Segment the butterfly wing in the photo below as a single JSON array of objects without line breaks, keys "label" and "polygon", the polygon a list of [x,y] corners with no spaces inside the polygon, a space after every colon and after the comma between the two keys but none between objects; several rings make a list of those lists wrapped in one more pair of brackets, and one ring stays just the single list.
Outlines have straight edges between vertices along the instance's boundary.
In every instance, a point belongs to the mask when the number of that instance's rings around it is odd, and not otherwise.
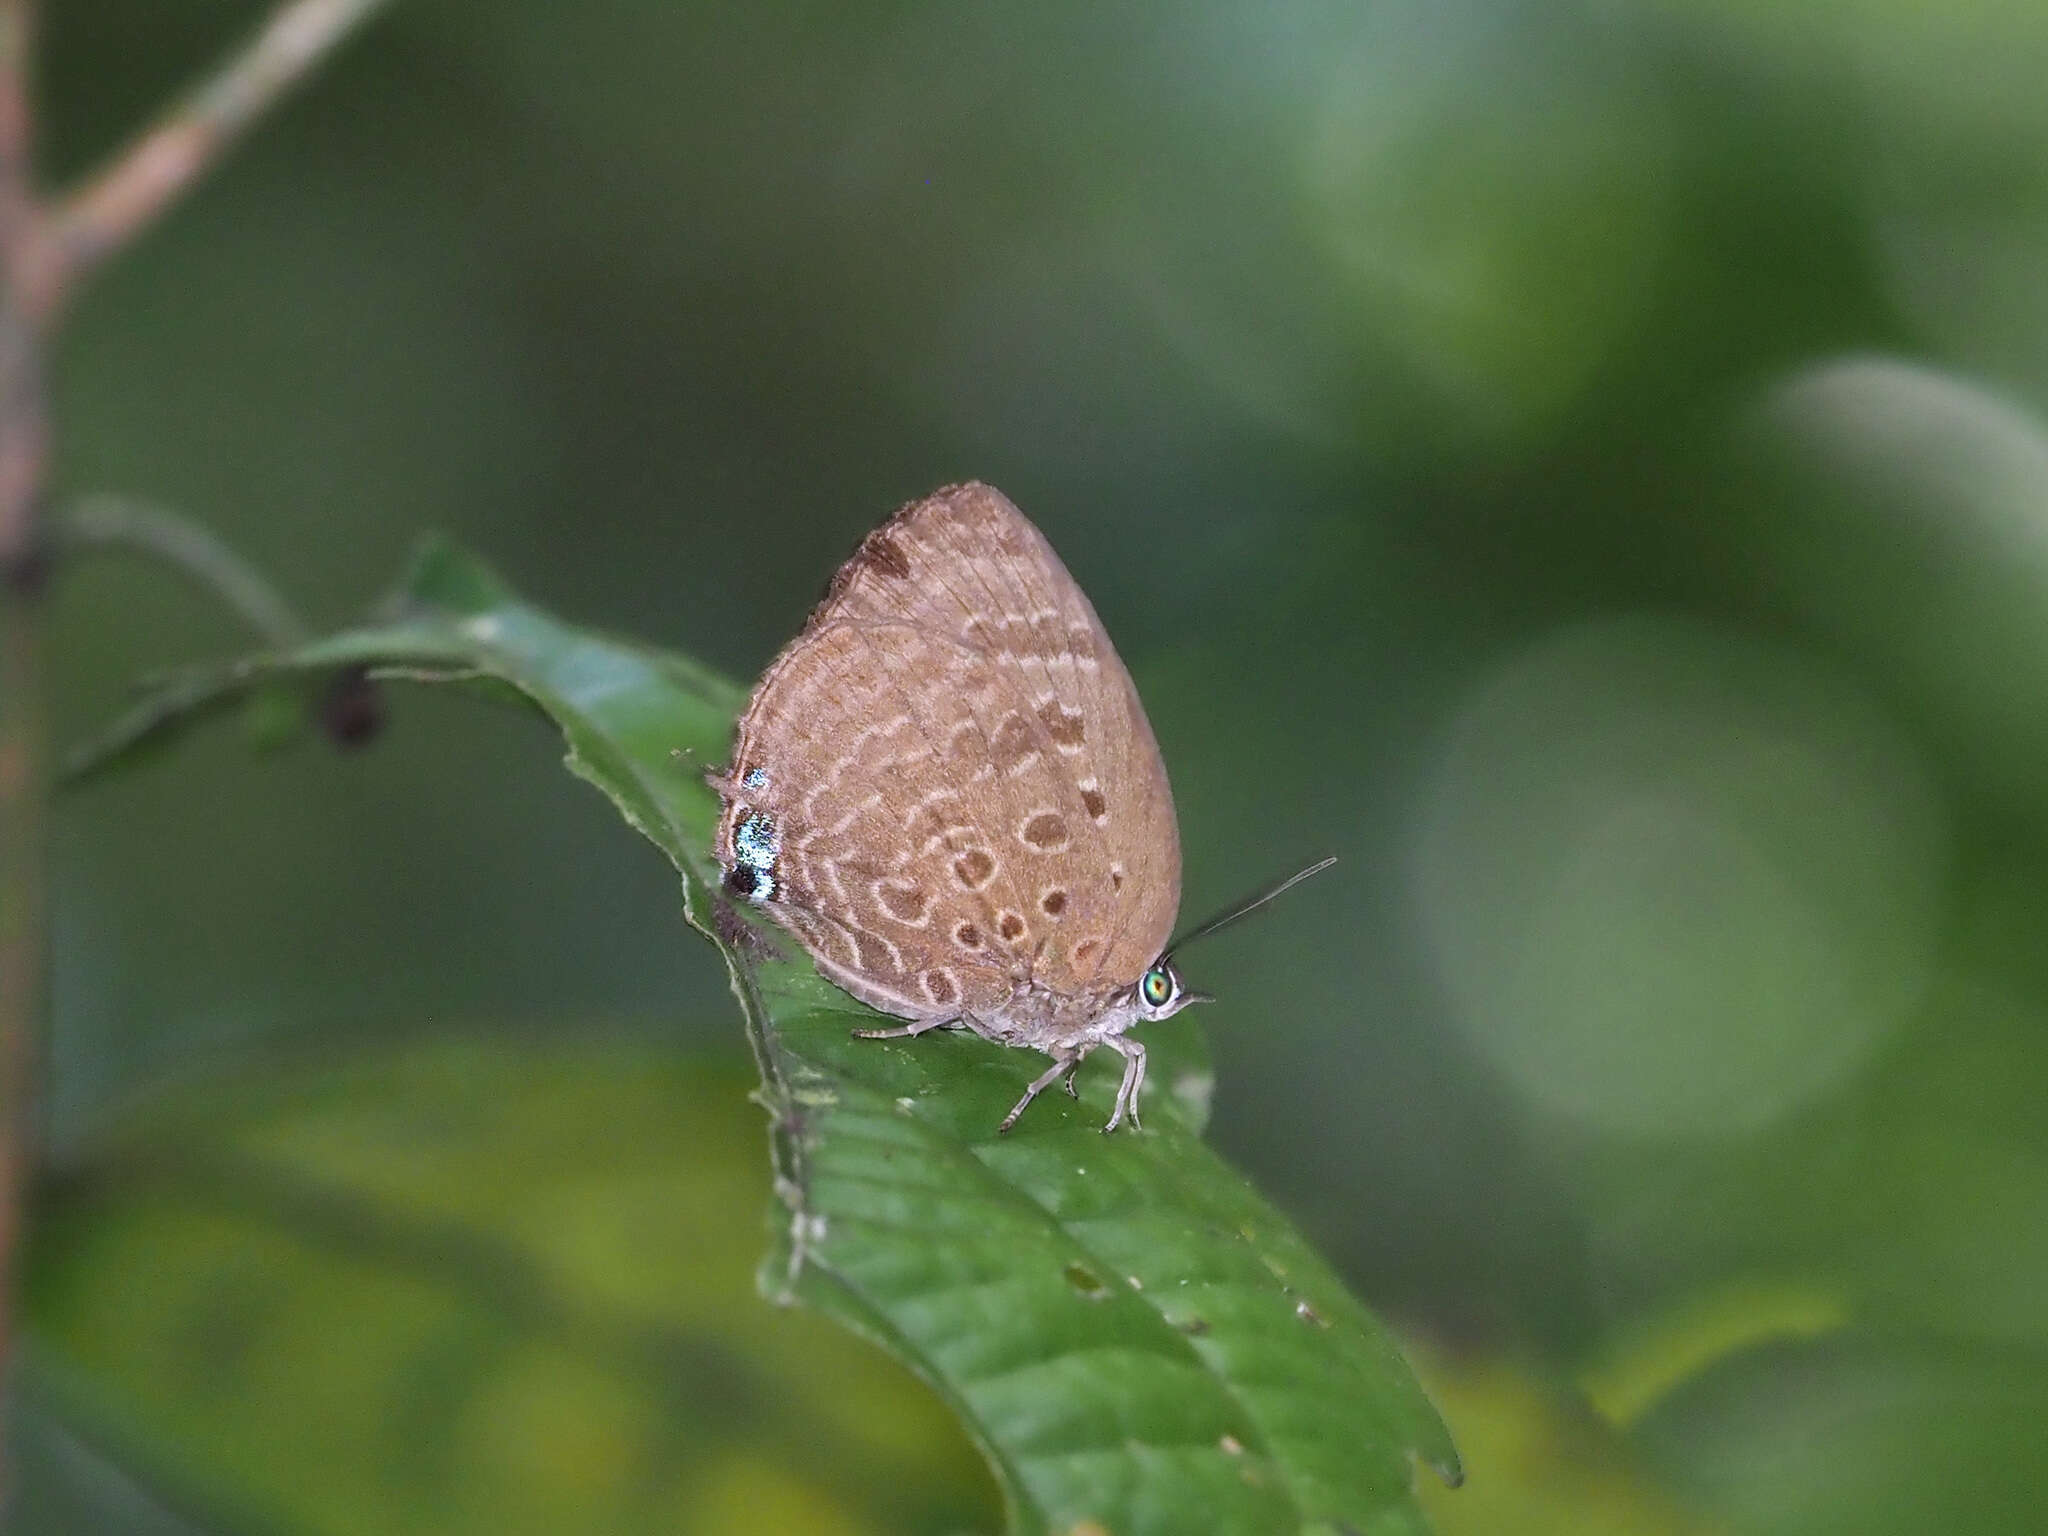
[{"label": "butterfly wing", "polygon": [[870,535],[840,571],[804,631],[765,673],[740,723],[732,768],[715,781],[727,800],[717,847],[731,887],[762,905],[802,941],[827,977],[883,1011],[913,1019],[987,1013],[1027,980],[1061,993],[1100,992],[1131,984],[1166,944],[1178,908],[1180,872],[1177,826],[1163,763],[1134,687],[1088,601],[1037,529],[992,487],[966,484],[911,504]]}]

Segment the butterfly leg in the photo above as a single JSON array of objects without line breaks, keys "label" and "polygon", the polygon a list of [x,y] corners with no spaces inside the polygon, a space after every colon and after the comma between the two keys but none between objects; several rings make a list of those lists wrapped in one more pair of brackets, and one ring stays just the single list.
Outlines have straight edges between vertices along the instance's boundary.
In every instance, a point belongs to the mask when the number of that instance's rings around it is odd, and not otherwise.
[{"label": "butterfly leg", "polygon": [[850,1032],[854,1038],[871,1039],[912,1038],[934,1030],[960,1027],[962,1021],[956,1018],[925,1019],[897,1027],[877,1029],[857,1029]]},{"label": "butterfly leg", "polygon": [[1114,1132],[1127,1117],[1134,1131],[1142,1129],[1138,1113],[1139,1097],[1146,1075],[1146,1053],[1143,1045],[1133,1040],[1111,1038],[1102,1042],[1125,1057],[1126,1064],[1111,1116],[1102,1129],[1105,1134]]},{"label": "butterfly leg", "polygon": [[1010,1131],[1024,1111],[1040,1093],[1064,1077],[1070,1080],[1086,1052],[1082,1051],[1056,1057],[1053,1065],[1029,1084],[1023,1095],[998,1125],[998,1134],[1005,1134]]}]

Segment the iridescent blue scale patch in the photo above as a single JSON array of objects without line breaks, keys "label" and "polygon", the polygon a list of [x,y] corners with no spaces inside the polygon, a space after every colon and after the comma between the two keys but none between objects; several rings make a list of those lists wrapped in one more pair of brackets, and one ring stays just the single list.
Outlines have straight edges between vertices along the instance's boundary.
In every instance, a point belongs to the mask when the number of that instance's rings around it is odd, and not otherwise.
[{"label": "iridescent blue scale patch", "polygon": [[776,887],[774,872],[779,855],[779,839],[773,818],[762,812],[749,812],[736,823],[733,838],[735,866],[730,883],[741,894],[757,905],[773,898]]}]

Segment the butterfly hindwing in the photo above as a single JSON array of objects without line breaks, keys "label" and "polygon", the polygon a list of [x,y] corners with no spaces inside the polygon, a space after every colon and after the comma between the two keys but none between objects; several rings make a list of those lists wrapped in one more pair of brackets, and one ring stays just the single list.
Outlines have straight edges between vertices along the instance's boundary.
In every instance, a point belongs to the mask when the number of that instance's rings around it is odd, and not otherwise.
[{"label": "butterfly hindwing", "polygon": [[1087,599],[1039,532],[998,491],[968,484],[908,506],[864,540],[804,629],[765,674],[741,720],[732,768],[716,781],[727,800],[717,847],[735,893],[757,900],[805,945],[827,977],[881,1010],[915,1020],[989,1009],[1027,979],[1060,994],[1129,986],[1166,944],[1178,906],[1180,867],[1177,828],[1162,760],[1132,683]]}]

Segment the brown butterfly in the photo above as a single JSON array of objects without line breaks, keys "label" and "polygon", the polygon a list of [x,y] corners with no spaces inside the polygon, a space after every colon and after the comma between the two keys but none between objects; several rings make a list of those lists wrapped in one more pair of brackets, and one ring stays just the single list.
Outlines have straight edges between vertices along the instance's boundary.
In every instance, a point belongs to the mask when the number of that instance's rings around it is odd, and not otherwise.
[{"label": "brown butterfly", "polygon": [[[1039,531],[995,488],[966,483],[905,506],[861,543],[799,635],[763,674],[739,723],[731,765],[708,778],[725,802],[715,841],[727,891],[767,912],[801,942],[824,976],[866,1004],[909,1023],[858,1035],[883,1039],[954,1027],[1053,1058],[998,1127],[1006,1132],[1039,1093],[1072,1077],[1090,1051],[1106,1045],[1126,1063],[1106,1132],[1137,1118],[1147,1055],[1126,1031],[1207,998],[1185,988],[1171,960],[1182,873],[1177,822],[1164,763],[1134,686],[1090,603]],[[1182,943],[1215,931],[1331,861],[1326,859],[1186,936]]]}]

